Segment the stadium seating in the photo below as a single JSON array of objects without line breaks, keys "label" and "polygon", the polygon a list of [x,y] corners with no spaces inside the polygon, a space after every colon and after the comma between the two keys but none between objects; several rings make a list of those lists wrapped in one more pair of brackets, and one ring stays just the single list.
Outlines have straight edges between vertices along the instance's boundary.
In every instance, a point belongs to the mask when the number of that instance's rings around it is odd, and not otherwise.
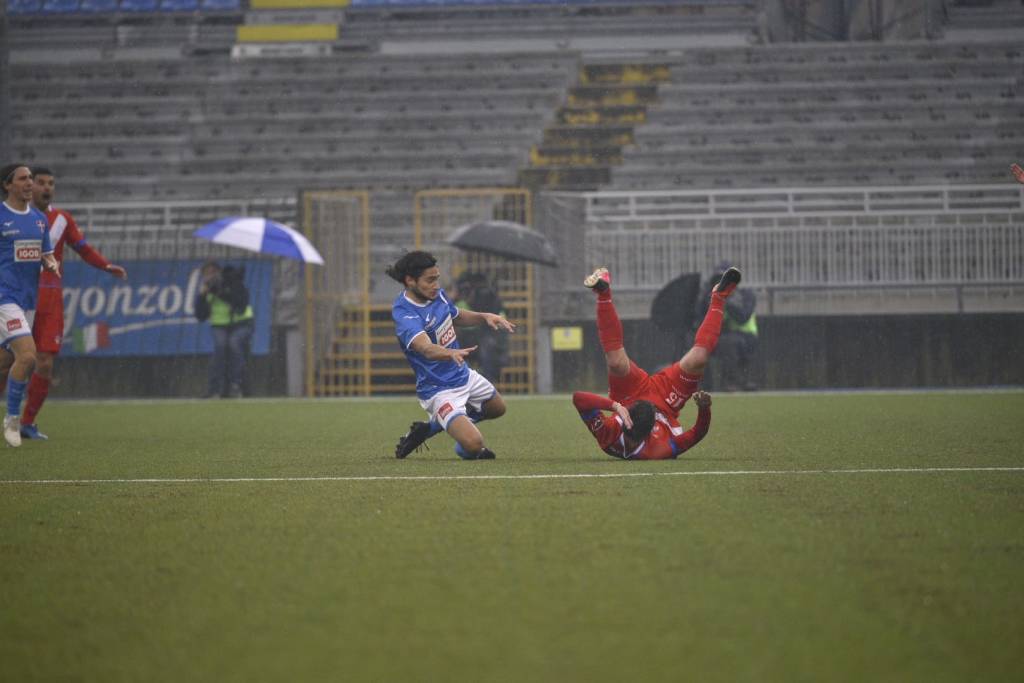
[{"label": "stadium seating", "polygon": [[7,10],[9,14],[15,16],[20,15],[33,14],[40,11],[42,4],[41,0],[8,0],[7,5]]},{"label": "stadium seating", "polygon": [[[448,185],[513,184],[533,154],[563,178],[579,170],[581,139],[599,141],[588,153],[603,170],[584,179],[595,186],[629,189],[992,182],[1005,179],[1005,159],[1024,157],[1024,111],[1019,98],[1022,51],[1018,44],[907,43],[843,45],[787,45],[705,48],[625,58],[568,51],[405,56],[341,51],[321,59],[232,61],[224,46],[232,43],[235,24],[197,24],[173,15],[192,0],[162,0],[171,17],[101,29],[120,46],[178,46],[197,37],[221,49],[174,58],[68,60],[58,65],[13,64],[11,85],[15,154],[62,167],[62,196],[78,201],[223,197],[269,192],[290,194],[303,187],[343,186],[399,191]],[[56,25],[44,28],[48,41],[90,46],[85,27]],[[11,35],[24,46],[45,33],[31,27]],[[464,18],[473,31],[494,17],[474,10]],[[527,36],[551,16],[546,10],[523,24]],[[644,18],[629,14],[614,24],[629,32]],[[360,34],[357,21],[342,26],[342,42]],[[442,12],[438,32],[461,19]],[[638,83],[638,72],[653,68],[650,83]],[[373,30],[388,30],[386,21],[375,14]],[[646,17],[648,27],[663,17]],[[391,35],[406,35],[402,24]]]},{"label": "stadium seating", "polygon": [[199,0],[160,0],[159,5],[159,10],[165,12],[191,12],[199,10]]},{"label": "stadium seating", "polygon": [[228,12],[237,11],[242,8],[241,0],[201,0],[201,7],[203,11],[220,12]]},{"label": "stadium seating", "polygon": [[79,11],[83,13],[98,14],[117,12],[118,7],[118,0],[81,0],[79,7]]},{"label": "stadium seating", "polygon": [[119,7],[120,11],[125,12],[154,12],[159,8],[158,0],[121,0]]},{"label": "stadium seating", "polygon": [[77,12],[79,8],[79,0],[44,0],[40,11],[45,14],[64,14]]},{"label": "stadium seating", "polygon": [[659,87],[659,103],[648,109],[646,123],[636,129],[636,145],[626,150],[623,166],[612,170],[615,189],[638,189],[652,186],[687,188],[865,184],[985,183],[1005,181],[1004,159],[1024,154],[1024,109],[1020,104],[1019,75],[1024,56],[1018,44],[981,45],[796,47],[696,53],[671,60],[672,81]]},{"label": "stadium seating", "polygon": [[30,17],[34,15],[76,15],[81,14],[94,16],[111,15],[116,17],[119,13],[134,14],[149,14],[193,12],[223,13],[228,12],[240,12],[243,6],[242,0],[9,0],[8,5],[8,13],[15,17]]},{"label": "stadium seating", "polygon": [[[211,198],[267,192],[290,194],[305,186],[330,186],[414,189],[443,185],[513,184],[516,171],[575,72],[575,56],[517,55],[483,61],[461,56],[423,60],[415,58],[351,57],[309,61],[273,60],[233,63],[222,55],[188,60],[71,64],[20,80],[15,90],[18,152],[39,163],[45,159],[62,169],[62,196],[75,200]],[[60,92],[66,107],[46,107],[49,92]]]}]

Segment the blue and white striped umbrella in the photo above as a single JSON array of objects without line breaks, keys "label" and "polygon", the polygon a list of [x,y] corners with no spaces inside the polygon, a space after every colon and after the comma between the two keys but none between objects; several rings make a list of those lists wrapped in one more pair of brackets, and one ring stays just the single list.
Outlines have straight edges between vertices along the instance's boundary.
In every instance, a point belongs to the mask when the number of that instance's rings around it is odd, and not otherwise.
[{"label": "blue and white striped umbrella", "polygon": [[228,245],[256,252],[281,256],[309,263],[323,265],[323,258],[305,236],[290,227],[264,218],[248,217],[227,217],[208,224],[195,231],[194,236],[211,240],[215,243]]}]

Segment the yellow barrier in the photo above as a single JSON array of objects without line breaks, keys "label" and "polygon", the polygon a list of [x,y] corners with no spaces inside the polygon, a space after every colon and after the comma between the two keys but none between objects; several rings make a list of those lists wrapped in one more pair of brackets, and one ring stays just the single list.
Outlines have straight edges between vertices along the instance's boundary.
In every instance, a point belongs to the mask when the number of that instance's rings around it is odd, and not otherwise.
[{"label": "yellow barrier", "polygon": [[237,42],[243,43],[248,42],[264,43],[269,42],[307,42],[336,41],[338,37],[338,28],[336,24],[297,24],[295,25],[246,25],[237,27]]}]

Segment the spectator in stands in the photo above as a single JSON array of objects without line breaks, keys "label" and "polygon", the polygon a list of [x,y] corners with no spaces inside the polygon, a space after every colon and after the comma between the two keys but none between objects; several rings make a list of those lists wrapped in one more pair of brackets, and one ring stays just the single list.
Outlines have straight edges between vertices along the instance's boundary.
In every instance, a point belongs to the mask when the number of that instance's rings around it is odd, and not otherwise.
[{"label": "spectator in stands", "polygon": [[250,297],[244,282],[244,269],[231,266],[222,266],[214,261],[208,261],[202,267],[200,288],[195,301],[195,315],[199,321],[209,321],[213,335],[214,349],[208,368],[208,384],[205,398],[222,397],[236,398],[242,396],[246,385],[246,368],[250,344],[254,329],[254,313],[249,301]]},{"label": "spectator in stands", "polygon": [[[483,324],[459,329],[460,343],[467,347],[478,346],[475,358],[471,357],[470,361],[483,376],[493,383],[497,383],[500,379],[502,367],[508,363],[508,336]],[[457,307],[480,312],[493,313],[505,318],[502,301],[486,275],[476,272],[464,272],[456,282],[455,298]]]},{"label": "spectator in stands", "polygon": [[[753,367],[759,345],[756,312],[757,295],[749,289],[741,289],[729,298],[726,303],[721,335],[718,343],[714,375],[711,379],[717,389],[728,391],[752,391],[758,389],[753,374]],[[704,318],[712,289],[731,265],[727,260],[717,265],[697,299],[695,320],[700,321]]]}]

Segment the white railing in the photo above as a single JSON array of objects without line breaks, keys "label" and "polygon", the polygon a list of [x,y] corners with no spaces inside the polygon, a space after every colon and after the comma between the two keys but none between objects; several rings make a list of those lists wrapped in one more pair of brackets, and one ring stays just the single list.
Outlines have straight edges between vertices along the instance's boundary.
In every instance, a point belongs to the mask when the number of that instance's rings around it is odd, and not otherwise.
[{"label": "white railing", "polygon": [[1004,225],[863,226],[844,228],[750,228],[725,230],[703,229],[680,231],[587,231],[586,239],[587,261],[611,267],[618,289],[656,289],[685,271],[707,273],[713,265],[725,259],[743,267],[745,283],[759,287],[919,285],[1024,283],[1024,221]]},{"label": "white railing", "polygon": [[795,188],[775,190],[653,191],[583,193],[585,220],[594,227],[643,228],[644,222],[689,221],[704,219],[723,219],[814,216],[925,215],[952,213],[971,213],[1024,212],[1024,184],[996,185],[833,188]]},{"label": "white railing", "polygon": [[219,257],[234,256],[229,251],[193,237],[193,232],[207,223],[227,216],[258,216],[267,217],[290,224],[296,219],[296,201],[294,197],[279,197],[248,200],[204,200],[161,202],[118,202],[57,204],[70,211],[90,242],[111,259],[129,259]]}]

